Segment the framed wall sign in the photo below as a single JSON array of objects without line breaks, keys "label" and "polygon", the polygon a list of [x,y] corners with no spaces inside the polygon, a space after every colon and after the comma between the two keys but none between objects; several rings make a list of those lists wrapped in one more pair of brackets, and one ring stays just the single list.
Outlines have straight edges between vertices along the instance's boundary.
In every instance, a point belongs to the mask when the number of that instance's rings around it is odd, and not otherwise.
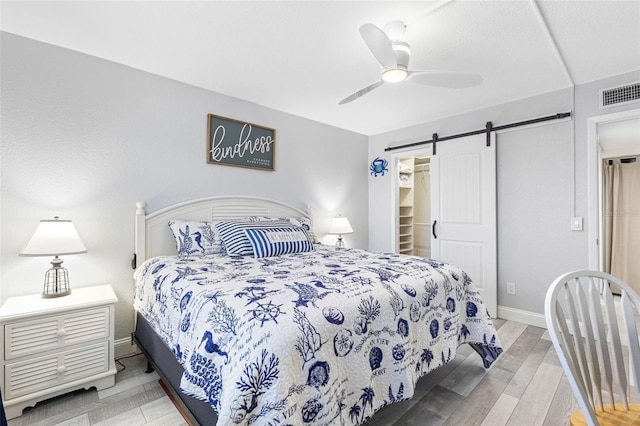
[{"label": "framed wall sign", "polygon": [[207,163],[251,168],[274,171],[275,130],[273,129],[241,121],[223,117],[208,113]]}]

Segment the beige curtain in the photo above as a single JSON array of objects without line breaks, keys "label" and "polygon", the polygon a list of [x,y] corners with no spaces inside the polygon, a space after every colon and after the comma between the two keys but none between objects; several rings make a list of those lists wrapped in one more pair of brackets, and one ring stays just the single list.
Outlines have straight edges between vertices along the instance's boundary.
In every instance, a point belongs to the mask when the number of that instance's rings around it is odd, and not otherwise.
[{"label": "beige curtain", "polygon": [[630,285],[636,292],[640,293],[640,156],[603,160],[603,180],[604,210],[603,214],[604,262],[604,270],[619,278]]}]

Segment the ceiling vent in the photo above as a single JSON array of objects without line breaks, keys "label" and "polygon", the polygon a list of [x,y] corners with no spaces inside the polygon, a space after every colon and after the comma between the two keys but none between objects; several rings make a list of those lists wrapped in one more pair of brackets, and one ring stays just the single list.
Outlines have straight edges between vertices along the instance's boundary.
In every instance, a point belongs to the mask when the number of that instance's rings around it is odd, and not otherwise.
[{"label": "ceiling vent", "polygon": [[605,89],[600,90],[600,99],[599,106],[601,109],[613,106],[618,106],[634,102],[640,101],[640,83],[634,83],[628,85]]}]

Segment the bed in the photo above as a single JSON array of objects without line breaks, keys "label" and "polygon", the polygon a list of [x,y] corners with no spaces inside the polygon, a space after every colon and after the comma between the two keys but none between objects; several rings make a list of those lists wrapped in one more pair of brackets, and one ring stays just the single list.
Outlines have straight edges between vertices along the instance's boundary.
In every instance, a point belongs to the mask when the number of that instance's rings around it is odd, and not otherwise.
[{"label": "bed", "polygon": [[383,406],[411,398],[417,379],[453,359],[458,345],[470,344],[480,356],[477,361],[488,368],[502,352],[494,326],[470,278],[461,268],[433,260],[403,255],[338,248],[315,243],[310,213],[277,201],[256,197],[213,197],[177,204],[147,215],[142,202],[137,204],[135,240],[135,298],[136,320],[135,341],[166,384],[193,425],[248,425],[363,424]]}]

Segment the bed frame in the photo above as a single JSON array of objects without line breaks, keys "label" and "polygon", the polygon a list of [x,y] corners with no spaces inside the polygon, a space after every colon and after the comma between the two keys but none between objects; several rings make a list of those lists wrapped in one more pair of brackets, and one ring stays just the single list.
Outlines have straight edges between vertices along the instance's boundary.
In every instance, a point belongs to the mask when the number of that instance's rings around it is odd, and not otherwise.
[{"label": "bed frame", "polygon": [[[164,255],[174,255],[176,251],[175,240],[167,224],[170,219],[179,219],[209,221],[232,220],[252,216],[281,217],[307,217],[312,220],[310,207],[305,211],[281,202],[265,198],[244,196],[214,196],[185,202],[166,207],[150,214],[146,214],[144,201],[136,203],[134,257],[131,264],[134,269],[148,258]],[[217,421],[217,414],[208,404],[184,394],[179,389],[183,368],[176,360],[172,352],[156,334],[144,318],[136,311],[133,339],[149,362],[148,373],[155,369],[168,389],[170,396],[187,421],[192,425],[214,425]]]}]

